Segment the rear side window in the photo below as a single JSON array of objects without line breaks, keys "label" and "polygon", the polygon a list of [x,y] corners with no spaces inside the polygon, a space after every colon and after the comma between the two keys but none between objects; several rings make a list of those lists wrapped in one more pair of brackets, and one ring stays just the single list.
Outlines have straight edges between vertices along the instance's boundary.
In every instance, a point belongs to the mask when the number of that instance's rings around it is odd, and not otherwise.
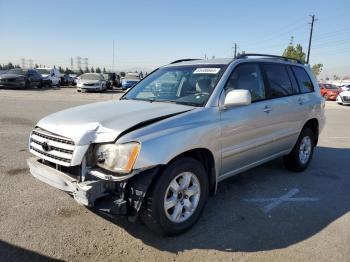
[{"label": "rear side window", "polygon": [[275,98],[287,96],[295,94],[296,92],[293,87],[286,68],[284,65],[280,64],[263,64],[262,66],[266,75],[269,86],[270,94],[271,98]]},{"label": "rear side window", "polygon": [[237,89],[245,89],[250,91],[252,99],[252,102],[262,100],[266,98],[264,85],[259,66],[254,63],[244,63],[237,66],[234,70],[227,82],[225,89],[226,93],[232,90]]},{"label": "rear side window", "polygon": [[306,93],[313,92],[314,90],[314,88],[310,78],[305,70],[305,69],[299,67],[293,66],[292,65],[292,69],[297,79],[301,93]]}]

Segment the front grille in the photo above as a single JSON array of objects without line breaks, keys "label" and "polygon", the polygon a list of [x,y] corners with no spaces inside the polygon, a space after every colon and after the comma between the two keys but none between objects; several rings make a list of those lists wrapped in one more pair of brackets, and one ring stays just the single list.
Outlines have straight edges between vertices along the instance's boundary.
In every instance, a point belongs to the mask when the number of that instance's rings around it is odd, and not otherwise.
[{"label": "front grille", "polygon": [[95,84],[94,83],[88,84],[89,83],[84,83],[84,86],[95,86]]},{"label": "front grille", "polygon": [[344,101],[350,101],[350,96],[344,96],[342,97]]},{"label": "front grille", "polygon": [[30,149],[32,153],[42,158],[51,162],[68,166],[71,162],[75,147],[74,143],[71,139],[54,134],[39,128],[35,128],[32,132],[30,139]]}]

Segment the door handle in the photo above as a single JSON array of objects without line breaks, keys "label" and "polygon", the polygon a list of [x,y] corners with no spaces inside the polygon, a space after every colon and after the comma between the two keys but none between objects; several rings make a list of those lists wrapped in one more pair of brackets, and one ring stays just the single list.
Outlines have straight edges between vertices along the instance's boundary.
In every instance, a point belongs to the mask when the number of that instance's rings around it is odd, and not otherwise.
[{"label": "door handle", "polygon": [[298,102],[301,106],[304,102],[303,98],[299,98],[298,101]]},{"label": "door handle", "polygon": [[270,113],[272,110],[272,108],[266,105],[263,110],[265,113]]}]

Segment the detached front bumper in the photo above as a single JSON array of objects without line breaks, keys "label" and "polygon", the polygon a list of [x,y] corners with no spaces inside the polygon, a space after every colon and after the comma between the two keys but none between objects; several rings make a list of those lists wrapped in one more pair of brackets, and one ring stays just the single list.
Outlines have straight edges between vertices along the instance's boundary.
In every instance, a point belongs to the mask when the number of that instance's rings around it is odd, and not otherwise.
[{"label": "detached front bumper", "polygon": [[35,157],[32,157],[27,160],[30,172],[35,178],[51,186],[66,192],[73,196],[76,201],[80,204],[91,207],[96,210],[111,215],[124,215],[135,214],[140,208],[149,186],[159,168],[153,168],[142,172],[128,179],[121,181],[117,181],[101,179],[97,177],[91,176],[83,182],[81,182],[79,177],[65,173],[52,167],[42,163],[40,159]]}]

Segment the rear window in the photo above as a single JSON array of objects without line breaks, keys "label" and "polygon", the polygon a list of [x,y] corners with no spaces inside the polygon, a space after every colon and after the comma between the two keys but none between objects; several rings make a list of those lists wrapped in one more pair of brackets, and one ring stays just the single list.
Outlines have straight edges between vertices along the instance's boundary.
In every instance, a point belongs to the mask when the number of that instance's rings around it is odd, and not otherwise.
[{"label": "rear window", "polygon": [[293,88],[292,84],[285,66],[280,64],[263,64],[263,68],[264,70],[269,84],[270,94],[272,98],[276,98],[295,94],[297,92]]},{"label": "rear window", "polygon": [[295,75],[298,82],[301,93],[306,93],[313,92],[314,90],[314,88],[310,78],[305,70],[306,69],[304,69],[300,67],[292,66],[292,69]]}]

